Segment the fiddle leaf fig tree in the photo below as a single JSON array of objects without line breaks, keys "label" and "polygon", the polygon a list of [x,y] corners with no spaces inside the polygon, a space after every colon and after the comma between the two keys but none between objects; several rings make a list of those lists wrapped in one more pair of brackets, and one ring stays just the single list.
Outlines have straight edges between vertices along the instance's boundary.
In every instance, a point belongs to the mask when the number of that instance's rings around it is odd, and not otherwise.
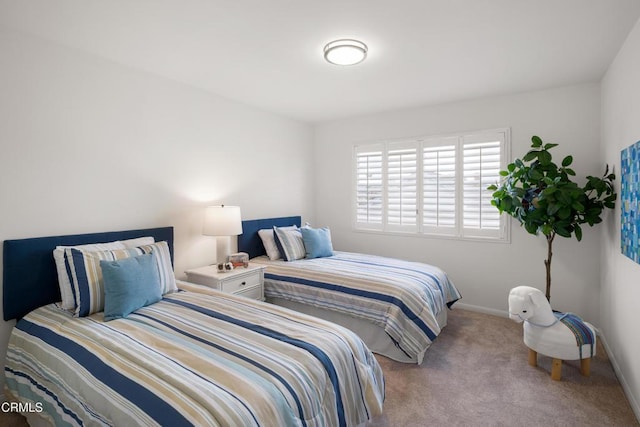
[{"label": "fiddle leaf fig tree", "polygon": [[613,184],[615,177],[614,173],[609,173],[608,165],[602,177],[587,176],[585,185],[581,186],[572,180],[576,174],[571,167],[574,158],[570,155],[564,157],[559,165],[554,162],[550,150],[559,144],[544,143],[540,137],[533,135],[531,148],[522,159],[516,159],[507,166],[507,170],[499,171],[502,178],[499,183],[489,186],[488,190],[493,191],[491,203],[502,213],[506,213],[519,221],[529,234],[543,234],[547,241],[547,258],[544,262],[546,269],[546,297],[550,301],[552,246],[555,236],[570,238],[574,236],[579,242],[582,238],[582,226],[586,224],[592,226],[602,221],[601,217],[605,208],[614,208],[616,197]]}]

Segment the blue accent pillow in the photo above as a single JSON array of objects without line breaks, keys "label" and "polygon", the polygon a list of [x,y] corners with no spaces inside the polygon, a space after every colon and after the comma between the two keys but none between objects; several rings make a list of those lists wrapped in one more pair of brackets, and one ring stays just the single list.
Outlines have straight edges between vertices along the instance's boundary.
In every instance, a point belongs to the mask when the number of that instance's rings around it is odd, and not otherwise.
[{"label": "blue accent pillow", "polygon": [[334,256],[330,231],[327,227],[315,229],[310,227],[302,227],[300,229],[306,253],[306,258],[316,258]]},{"label": "blue accent pillow", "polygon": [[102,272],[105,296],[104,307],[104,320],[107,321],[125,317],[139,308],[161,301],[163,288],[161,284],[156,258],[151,254],[142,255],[113,261],[100,260],[100,265]]}]

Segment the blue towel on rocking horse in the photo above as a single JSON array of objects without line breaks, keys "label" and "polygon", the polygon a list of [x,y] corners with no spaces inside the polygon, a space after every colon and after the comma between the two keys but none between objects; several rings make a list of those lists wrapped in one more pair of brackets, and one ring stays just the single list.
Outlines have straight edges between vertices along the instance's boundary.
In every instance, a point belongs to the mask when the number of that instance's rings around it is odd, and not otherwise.
[{"label": "blue towel on rocking horse", "polygon": [[572,313],[565,313],[554,311],[556,318],[570,329],[576,338],[576,342],[580,352],[580,357],[582,360],[582,346],[588,343],[591,347],[591,353],[590,357],[593,357],[593,352],[595,337],[592,331],[584,322],[580,317]]}]

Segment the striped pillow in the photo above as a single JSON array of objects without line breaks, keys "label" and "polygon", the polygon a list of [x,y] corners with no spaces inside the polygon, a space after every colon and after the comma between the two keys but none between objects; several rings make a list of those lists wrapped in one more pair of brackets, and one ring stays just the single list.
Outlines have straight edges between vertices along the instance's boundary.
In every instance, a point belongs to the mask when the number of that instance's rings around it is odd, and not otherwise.
[{"label": "striped pillow", "polygon": [[127,248],[121,242],[117,242],[102,243],[72,246],[58,246],[53,250],[53,255],[57,270],[58,280],[61,295],[62,309],[72,310],[76,308],[75,296],[68,264],[65,258],[65,250],[72,248],[87,252],[92,251],[101,251]]},{"label": "striped pillow", "polygon": [[305,258],[306,252],[301,233],[299,229],[287,230],[274,226],[273,228],[276,239],[275,239],[279,249],[283,257],[286,261],[291,261]]},{"label": "striped pillow", "polygon": [[104,310],[104,284],[100,264],[100,260],[113,261],[150,253],[154,255],[159,272],[162,294],[177,291],[177,287],[171,261],[169,248],[167,242],[163,241],[134,248],[87,252],[73,248],[65,248],[65,257],[70,269],[76,304],[74,317],[85,317]]},{"label": "striped pillow", "polygon": [[159,269],[159,271],[162,294],[174,292],[178,290],[175,279],[175,275],[173,269],[169,247],[167,241],[161,241],[153,244],[140,246],[138,248],[146,254],[151,253],[153,254]]},{"label": "striped pillow", "polygon": [[65,248],[65,258],[69,266],[73,288],[75,294],[76,306],[74,313],[74,317],[85,317],[104,310],[104,287],[100,262],[101,260],[112,261],[142,255],[143,251],[137,248],[121,249],[87,252],[73,248]]},{"label": "striped pillow", "polygon": [[154,237],[149,236],[144,237],[106,243],[100,243],[70,246],[57,246],[53,253],[54,260],[56,265],[63,309],[72,310],[76,308],[75,295],[71,279],[71,274],[65,256],[65,249],[70,248],[78,249],[86,252],[91,251],[100,251],[130,248],[154,243]]}]

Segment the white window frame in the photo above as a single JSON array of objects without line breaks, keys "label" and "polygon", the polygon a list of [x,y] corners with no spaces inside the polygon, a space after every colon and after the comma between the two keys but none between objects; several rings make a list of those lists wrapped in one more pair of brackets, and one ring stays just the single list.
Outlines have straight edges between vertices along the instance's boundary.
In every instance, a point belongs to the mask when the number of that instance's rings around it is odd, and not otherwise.
[{"label": "white window frame", "polygon": [[[500,128],[481,131],[403,139],[354,144],[353,148],[353,198],[352,209],[353,219],[352,224],[355,231],[423,236],[467,240],[478,240],[510,243],[510,219],[508,215],[500,215],[497,228],[464,227],[464,163],[463,150],[466,145],[481,142],[499,142],[500,157],[498,170],[505,170],[510,158],[510,128]],[[424,147],[455,146],[455,195],[453,207],[455,213],[452,225],[426,225],[423,220],[425,191],[424,160]],[[404,148],[416,148],[416,215],[415,224],[389,224],[389,153],[394,150]],[[358,221],[357,184],[357,163],[358,153],[378,150],[382,156],[382,204],[381,223],[372,224]],[[489,200],[486,193],[479,207],[479,221],[482,217],[482,206],[486,211]],[[493,182],[487,182],[485,177],[485,182],[481,182],[477,189],[485,188]],[[495,183],[500,179],[496,172]],[[411,215],[405,210],[405,217]]]}]

